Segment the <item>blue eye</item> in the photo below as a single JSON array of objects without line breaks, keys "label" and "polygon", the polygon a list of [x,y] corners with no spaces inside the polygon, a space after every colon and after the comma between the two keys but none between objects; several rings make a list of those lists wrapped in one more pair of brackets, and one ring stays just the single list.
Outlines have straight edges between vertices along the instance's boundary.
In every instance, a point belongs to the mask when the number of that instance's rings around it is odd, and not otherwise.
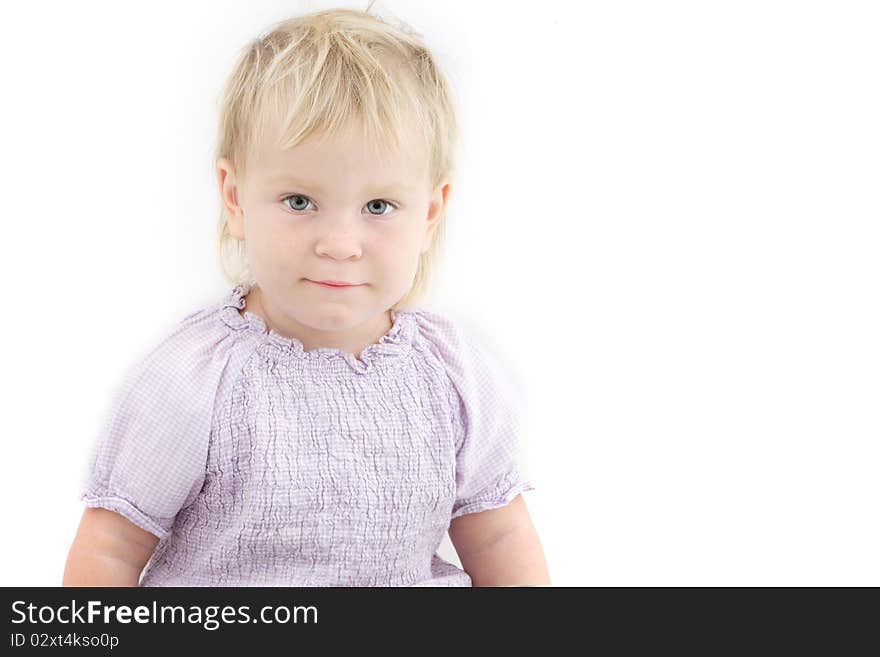
[{"label": "blue eye", "polygon": [[288,200],[292,199],[306,203],[306,207],[295,207],[289,204],[287,205],[292,209],[298,211],[303,211],[307,209],[308,205],[311,201],[309,198],[302,195],[296,194],[287,197],[282,200],[286,203]]},{"label": "blue eye", "polygon": [[[398,208],[395,204],[383,199],[373,199],[367,203],[366,207],[372,216],[383,216]],[[299,212],[303,212],[309,209],[309,204],[313,202],[306,196],[299,194],[293,194],[282,199],[289,209]],[[292,200],[292,204],[287,202]]]},{"label": "blue eye", "polygon": [[[373,199],[367,203],[366,207],[370,210],[371,214],[383,215],[388,213],[381,211],[383,207],[387,207],[389,210],[395,209],[395,206],[389,202],[382,199]],[[371,212],[375,209],[381,210],[377,213]]]}]

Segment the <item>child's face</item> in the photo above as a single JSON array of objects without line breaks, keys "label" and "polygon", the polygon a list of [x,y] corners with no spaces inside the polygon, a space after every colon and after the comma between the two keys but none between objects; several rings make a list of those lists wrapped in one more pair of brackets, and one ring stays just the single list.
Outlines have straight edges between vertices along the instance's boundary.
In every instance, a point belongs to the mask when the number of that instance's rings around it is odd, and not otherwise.
[{"label": "child's face", "polygon": [[[428,174],[428,153],[415,135],[405,143],[414,145],[409,151],[376,157],[358,130],[346,129],[333,138],[312,139],[286,151],[280,150],[277,130],[263,145],[243,186],[237,186],[228,160],[218,161],[221,190],[228,212],[232,237],[244,239],[251,268],[264,300],[271,303],[277,318],[293,327],[303,325],[317,331],[344,331],[374,323],[408,292],[414,279],[420,254],[427,250],[451,188],[447,180],[431,190]],[[333,288],[313,282],[326,280],[353,283],[357,286]]]}]

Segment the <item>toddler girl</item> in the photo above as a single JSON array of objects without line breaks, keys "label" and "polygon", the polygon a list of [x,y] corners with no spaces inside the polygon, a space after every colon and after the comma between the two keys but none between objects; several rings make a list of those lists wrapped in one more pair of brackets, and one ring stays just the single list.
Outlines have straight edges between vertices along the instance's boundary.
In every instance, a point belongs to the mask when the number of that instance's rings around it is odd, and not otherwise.
[{"label": "toddler girl", "polygon": [[[216,161],[221,200],[220,255],[232,288],[225,297],[184,317],[129,373],[115,399],[81,494],[86,508],[65,569],[64,584],[154,586],[394,586],[549,585],[542,549],[520,493],[534,488],[521,469],[518,418],[514,395],[486,346],[458,322],[415,305],[426,288],[442,234],[457,136],[455,111],[448,83],[421,41],[408,30],[360,11],[331,9],[284,21],[243,50],[223,92]],[[464,568],[443,560],[436,551],[447,529]]]}]

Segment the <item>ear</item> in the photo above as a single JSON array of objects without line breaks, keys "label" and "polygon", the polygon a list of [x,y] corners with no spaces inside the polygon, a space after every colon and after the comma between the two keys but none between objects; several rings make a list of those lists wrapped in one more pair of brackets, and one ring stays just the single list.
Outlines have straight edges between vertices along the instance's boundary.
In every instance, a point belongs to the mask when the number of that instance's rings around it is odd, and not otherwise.
[{"label": "ear", "polygon": [[228,229],[232,237],[239,240],[244,240],[244,214],[238,199],[238,191],[235,180],[234,165],[226,158],[219,158],[217,162],[217,172],[221,198],[226,212]]},{"label": "ear", "polygon": [[448,201],[451,188],[451,181],[447,177],[439,183],[432,194],[426,218],[428,223],[421,247],[421,253],[425,253],[431,245],[434,233],[445,215],[445,211]]}]

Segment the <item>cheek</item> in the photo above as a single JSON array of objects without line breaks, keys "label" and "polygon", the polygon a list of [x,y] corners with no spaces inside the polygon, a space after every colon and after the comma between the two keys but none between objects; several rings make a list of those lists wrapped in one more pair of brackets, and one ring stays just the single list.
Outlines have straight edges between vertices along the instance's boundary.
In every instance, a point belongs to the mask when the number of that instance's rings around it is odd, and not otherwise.
[{"label": "cheek", "polygon": [[283,217],[278,217],[271,213],[266,216],[261,217],[259,221],[255,221],[248,236],[259,246],[260,251],[268,253],[287,252],[295,245],[303,243],[304,232],[294,222],[285,221]]},{"label": "cheek", "polygon": [[392,235],[387,235],[382,239],[376,241],[373,251],[378,259],[387,264],[390,269],[399,270],[406,270],[410,268],[412,261],[418,257],[419,243],[419,238],[411,232],[401,231]]}]

